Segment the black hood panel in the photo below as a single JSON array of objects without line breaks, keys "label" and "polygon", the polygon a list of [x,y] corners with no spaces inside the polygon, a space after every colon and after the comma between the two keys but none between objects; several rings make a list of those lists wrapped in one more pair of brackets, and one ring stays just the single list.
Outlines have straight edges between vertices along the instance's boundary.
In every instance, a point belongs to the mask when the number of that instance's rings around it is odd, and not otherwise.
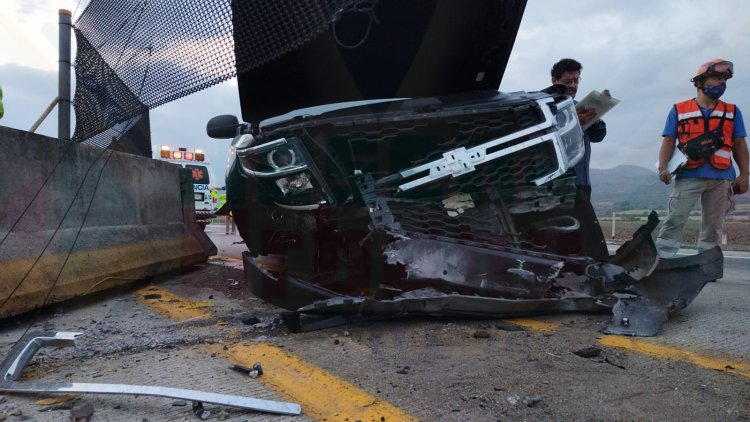
[{"label": "black hood panel", "polygon": [[[301,108],[322,104],[371,99],[435,96],[498,88],[507,64],[526,4],[526,0],[380,0],[364,2],[375,6],[370,11],[351,11],[341,14],[337,22],[306,44],[270,62],[238,73],[238,80],[243,120],[257,124],[263,119]],[[252,51],[253,43],[257,43],[257,28],[249,29],[247,16],[234,15],[234,33],[238,67],[243,61],[242,51]],[[289,14],[295,14],[296,2],[289,2]],[[233,13],[242,14],[244,8],[233,4]]]}]

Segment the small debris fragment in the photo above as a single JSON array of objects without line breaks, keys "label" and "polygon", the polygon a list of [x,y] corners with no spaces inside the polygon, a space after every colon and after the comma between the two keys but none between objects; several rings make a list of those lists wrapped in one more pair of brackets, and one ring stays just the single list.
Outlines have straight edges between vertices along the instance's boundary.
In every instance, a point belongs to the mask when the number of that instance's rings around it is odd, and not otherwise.
[{"label": "small debris fragment", "polygon": [[497,329],[507,331],[525,331],[525,328],[514,324],[504,323],[498,323],[494,325]]},{"label": "small debris fragment", "polygon": [[334,340],[334,345],[339,345],[341,343],[339,339],[337,338],[335,339]]},{"label": "small debris fragment", "polygon": [[44,412],[62,410],[70,410],[74,407],[74,403],[72,402],[68,402],[59,404],[56,405],[46,406],[38,409],[39,412]]},{"label": "small debris fragment", "polygon": [[80,403],[72,408],[70,411],[70,418],[71,422],[89,422],[94,412],[93,406],[89,403]]},{"label": "small debris fragment", "polygon": [[598,356],[601,352],[601,348],[594,346],[590,347],[588,347],[574,351],[574,354],[584,358],[589,358]]},{"label": "small debris fragment", "polygon": [[211,413],[210,411],[204,408],[202,403],[194,401],[192,404],[192,409],[196,417],[197,417],[202,420],[206,420],[210,417]]},{"label": "small debris fragment", "polygon": [[228,419],[230,415],[229,416],[229,412],[225,409],[220,409],[217,413],[217,415],[216,416],[219,421],[224,421]]},{"label": "small debris fragment", "polygon": [[401,374],[405,374],[403,375],[409,374],[410,368],[409,366],[404,366],[404,367],[396,371],[396,373]]},{"label": "small debris fragment", "polygon": [[154,300],[159,299],[162,297],[161,294],[148,294],[143,297],[146,300]]},{"label": "small debris fragment", "polygon": [[253,366],[251,371],[247,374],[252,378],[257,378],[257,377],[262,375],[263,373],[262,367],[260,363],[256,362]]},{"label": "small debris fragment", "polygon": [[241,322],[246,325],[252,325],[260,323],[261,321],[258,317],[252,316],[254,317],[247,318],[242,320]]},{"label": "small debris fragment", "polygon": [[252,378],[256,378],[264,373],[261,364],[257,362],[250,368],[246,367],[242,365],[235,364],[229,367],[229,368],[238,372],[244,373]]},{"label": "small debris fragment", "polygon": [[177,400],[173,402],[172,401],[172,406],[180,407],[188,405],[187,404],[187,402],[183,400]]},{"label": "small debris fragment", "polygon": [[489,338],[490,336],[489,332],[484,330],[477,330],[472,334],[473,338]]},{"label": "small debris fragment", "polygon": [[605,357],[604,362],[608,363],[608,364],[612,365],[621,369],[626,369],[626,367],[622,365],[616,363],[609,359],[609,357]]},{"label": "small debris fragment", "polygon": [[494,388],[493,386],[493,390],[496,391],[502,391],[505,389],[502,387],[495,386]]},{"label": "small debris fragment", "polygon": [[515,405],[519,402],[520,398],[518,395],[510,395],[506,397],[506,401],[508,401],[511,405]]},{"label": "small debris fragment", "polygon": [[538,403],[542,401],[542,398],[538,396],[525,396],[522,401],[524,405],[528,407],[532,407]]},{"label": "small debris fragment", "polygon": [[60,396],[38,400],[33,404],[43,406],[49,406],[63,403],[68,402],[75,399],[76,395],[66,394]]}]

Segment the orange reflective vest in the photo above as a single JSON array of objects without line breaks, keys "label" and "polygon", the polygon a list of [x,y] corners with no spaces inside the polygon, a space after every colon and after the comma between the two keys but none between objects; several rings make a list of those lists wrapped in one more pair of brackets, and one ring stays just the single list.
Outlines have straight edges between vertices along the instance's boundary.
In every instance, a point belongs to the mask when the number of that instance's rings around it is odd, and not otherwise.
[{"label": "orange reflective vest", "polygon": [[[694,98],[676,104],[678,139],[681,145],[705,133],[716,130],[721,126],[720,130],[723,135],[723,146],[712,154],[710,162],[713,167],[721,170],[728,169],[731,165],[735,105],[724,102],[720,100],[711,112],[706,118]],[[698,160],[689,159],[683,167],[687,169],[696,168],[702,165],[706,159],[702,158]]]}]

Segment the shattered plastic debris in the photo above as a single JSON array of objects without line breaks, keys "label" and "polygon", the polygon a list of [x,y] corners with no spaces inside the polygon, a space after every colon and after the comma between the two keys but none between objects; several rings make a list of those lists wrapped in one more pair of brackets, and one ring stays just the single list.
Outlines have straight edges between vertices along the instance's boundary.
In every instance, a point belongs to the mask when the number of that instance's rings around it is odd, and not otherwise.
[{"label": "shattered plastic debris", "polygon": [[542,401],[542,398],[538,396],[525,396],[522,401],[522,403],[528,407],[532,407]]},{"label": "shattered plastic debris", "polygon": [[206,410],[201,402],[193,402],[192,407],[193,412],[195,416],[202,420],[206,420],[211,416],[211,412],[210,410]]}]

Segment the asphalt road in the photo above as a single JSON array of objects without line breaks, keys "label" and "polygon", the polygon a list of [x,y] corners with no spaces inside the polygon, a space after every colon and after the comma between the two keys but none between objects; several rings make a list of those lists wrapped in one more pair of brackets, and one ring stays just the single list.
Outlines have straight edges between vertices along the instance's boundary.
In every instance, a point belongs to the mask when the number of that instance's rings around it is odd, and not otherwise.
[{"label": "asphalt road", "polygon": [[[750,420],[750,331],[747,327],[750,293],[748,256],[726,252],[725,278],[707,286],[690,306],[670,320],[656,338],[636,339],[600,334],[610,317],[605,314],[571,314],[505,321],[498,320],[414,319],[357,324],[293,335],[278,320],[279,310],[248,294],[238,258],[244,248],[238,236],[224,235],[223,226],[209,225],[207,230],[222,255],[189,272],[160,280],[139,290],[124,289],[75,302],[56,305],[40,313],[1,321],[0,352],[5,353],[28,326],[34,331],[81,331],[85,333],[75,348],[43,350],[25,371],[27,379],[122,383],[167,386],[301,403],[302,416],[272,415],[207,404],[211,420],[251,421],[367,421],[624,420]],[[93,405],[93,421],[174,421],[197,420],[188,401],[136,396],[80,395],[74,397],[0,393],[0,420],[68,421],[72,406]],[[259,361],[265,374],[255,380],[227,368],[232,364],[250,366]],[[572,352],[591,347],[599,353],[586,359]],[[508,331],[509,324],[523,331]]]}]

